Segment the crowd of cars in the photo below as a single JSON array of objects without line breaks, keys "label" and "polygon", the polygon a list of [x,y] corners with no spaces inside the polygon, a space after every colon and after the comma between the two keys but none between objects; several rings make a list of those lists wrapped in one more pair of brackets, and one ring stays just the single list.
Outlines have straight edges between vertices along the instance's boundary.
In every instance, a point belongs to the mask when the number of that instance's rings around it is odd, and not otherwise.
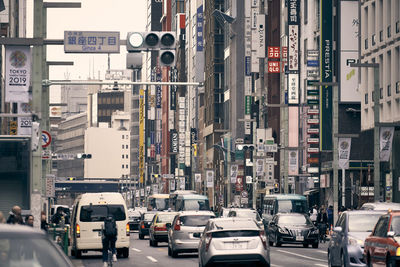
[{"label": "crowd of cars", "polygon": [[[320,235],[318,229],[304,210],[305,203],[300,196],[279,196],[269,197],[261,211],[245,208],[223,208],[218,215],[209,210],[207,198],[197,196],[193,193],[182,192],[171,197],[161,196],[151,198],[152,205],[145,208],[127,209],[124,200],[117,193],[85,194],[76,199],[71,218],[71,248],[73,256],[80,257],[82,253],[91,250],[98,251],[102,248],[94,246],[101,237],[98,233],[101,228],[102,218],[107,214],[115,215],[119,232],[117,246],[118,256],[129,257],[129,237],[131,231],[136,230],[140,239],[148,238],[150,246],[155,247],[161,242],[168,243],[168,256],[175,258],[184,253],[198,253],[199,266],[218,266],[228,263],[240,264],[242,262],[257,266],[271,266],[270,246],[280,246],[284,244],[296,244],[308,247],[318,248]],[[400,203],[378,203],[365,203],[360,210],[350,210],[341,212],[331,232],[327,250],[328,266],[400,266]],[[57,266],[72,266],[71,262],[62,250],[44,234],[28,227],[18,226],[0,225],[0,260],[19,265],[51,266],[48,262],[57,263]]]}]

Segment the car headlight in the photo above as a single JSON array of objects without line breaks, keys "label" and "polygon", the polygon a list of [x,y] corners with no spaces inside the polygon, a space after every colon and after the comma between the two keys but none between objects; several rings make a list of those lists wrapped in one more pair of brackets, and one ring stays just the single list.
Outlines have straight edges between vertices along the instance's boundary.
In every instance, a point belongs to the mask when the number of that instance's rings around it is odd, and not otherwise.
[{"label": "car headlight", "polygon": [[278,228],[279,233],[286,234],[288,234],[287,230],[279,227]]},{"label": "car headlight", "polygon": [[318,235],[319,234],[319,230],[317,229],[315,229],[311,231],[311,235]]},{"label": "car headlight", "polygon": [[363,247],[364,245],[364,241],[359,239],[354,239],[356,238],[349,237],[348,240],[348,244],[351,245],[355,246],[359,246]]}]

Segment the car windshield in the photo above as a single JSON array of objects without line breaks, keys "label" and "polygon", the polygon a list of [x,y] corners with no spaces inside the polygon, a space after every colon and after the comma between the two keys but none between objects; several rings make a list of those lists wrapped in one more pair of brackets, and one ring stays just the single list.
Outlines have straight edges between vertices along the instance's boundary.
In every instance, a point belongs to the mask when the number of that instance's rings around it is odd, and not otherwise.
[{"label": "car windshield", "polygon": [[181,226],[195,226],[199,227],[201,226],[205,226],[210,218],[215,218],[215,216],[209,215],[191,215],[193,216],[187,215],[189,216],[181,216],[180,218]]},{"label": "car windshield", "polygon": [[198,200],[200,199],[185,199],[184,202],[184,209],[182,210],[209,210],[209,201],[204,199]]},{"label": "car windshield", "polygon": [[167,210],[169,206],[169,199],[165,198],[152,198],[150,201],[150,205],[153,210],[164,211],[162,210]]},{"label": "car windshield", "polygon": [[229,214],[230,217],[250,218],[257,220],[255,221],[259,221],[261,220],[260,217],[256,211],[248,210],[238,210],[234,211],[231,211]]},{"label": "car windshield", "polygon": [[125,211],[123,205],[87,205],[81,207],[80,216],[80,221],[85,222],[97,222],[104,221],[104,219],[108,216],[113,216],[116,221],[122,221],[126,219]]},{"label": "car windshield", "polygon": [[147,213],[145,214],[144,215],[144,221],[151,221],[154,217],[155,214],[153,213]]},{"label": "car windshield", "polygon": [[382,214],[376,213],[378,214],[349,214],[349,218],[348,229],[349,232],[372,232],[377,221]]},{"label": "car windshield", "polygon": [[171,223],[173,220],[176,214],[161,214],[157,216],[157,221],[155,222],[160,223]]},{"label": "car windshield", "polygon": [[390,231],[394,231],[395,232],[395,236],[400,236],[400,217],[396,216],[394,216],[393,215],[391,224],[390,229]]},{"label": "car windshield", "polygon": [[27,237],[20,238],[14,236],[10,237],[0,237],[0,266],[5,266],[9,267],[16,266],[24,266],[47,267],[57,266],[60,267],[66,267],[70,266],[61,253],[50,242],[50,241],[44,238],[35,238],[31,239]]},{"label": "car windshield", "polygon": [[312,223],[310,219],[303,215],[281,215],[278,220],[278,224],[295,225],[302,225],[306,224],[307,225],[311,225]]},{"label": "car windshield", "polygon": [[306,213],[307,211],[307,205],[306,201],[302,200],[279,200],[277,206],[278,204],[278,212],[281,213],[288,213],[292,212],[301,213]]}]

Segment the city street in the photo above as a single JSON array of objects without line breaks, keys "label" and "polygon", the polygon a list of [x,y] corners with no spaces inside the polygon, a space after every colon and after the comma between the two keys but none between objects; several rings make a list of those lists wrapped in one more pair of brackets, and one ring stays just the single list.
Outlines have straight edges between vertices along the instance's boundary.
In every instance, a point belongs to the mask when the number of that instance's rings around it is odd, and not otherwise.
[{"label": "city street", "polygon": [[[135,232],[131,234],[131,246],[130,257],[127,259],[118,259],[118,262],[114,266],[120,267],[131,266],[139,267],[140,266],[156,266],[175,267],[179,266],[190,267],[198,266],[197,254],[185,254],[181,255],[177,258],[172,258],[167,255],[167,243],[160,243],[159,247],[150,247],[149,244],[148,239],[142,240],[138,240],[138,234]],[[271,267],[297,266],[300,267],[321,266],[319,267],[327,266],[327,243],[322,243],[318,249],[308,248],[304,248],[300,245],[284,245],[281,247],[271,247]],[[101,254],[98,252],[85,253],[80,261],[73,258],[73,262],[76,267],[81,267],[100,266],[101,262]]]}]

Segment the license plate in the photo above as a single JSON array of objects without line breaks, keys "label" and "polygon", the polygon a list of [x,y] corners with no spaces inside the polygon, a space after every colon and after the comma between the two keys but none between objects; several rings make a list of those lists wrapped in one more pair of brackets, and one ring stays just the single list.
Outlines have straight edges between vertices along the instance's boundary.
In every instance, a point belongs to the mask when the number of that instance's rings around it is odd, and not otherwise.
[{"label": "license plate", "polygon": [[230,242],[226,244],[226,249],[247,249],[247,242]]},{"label": "license plate", "polygon": [[296,241],[304,241],[304,236],[296,236]]}]

